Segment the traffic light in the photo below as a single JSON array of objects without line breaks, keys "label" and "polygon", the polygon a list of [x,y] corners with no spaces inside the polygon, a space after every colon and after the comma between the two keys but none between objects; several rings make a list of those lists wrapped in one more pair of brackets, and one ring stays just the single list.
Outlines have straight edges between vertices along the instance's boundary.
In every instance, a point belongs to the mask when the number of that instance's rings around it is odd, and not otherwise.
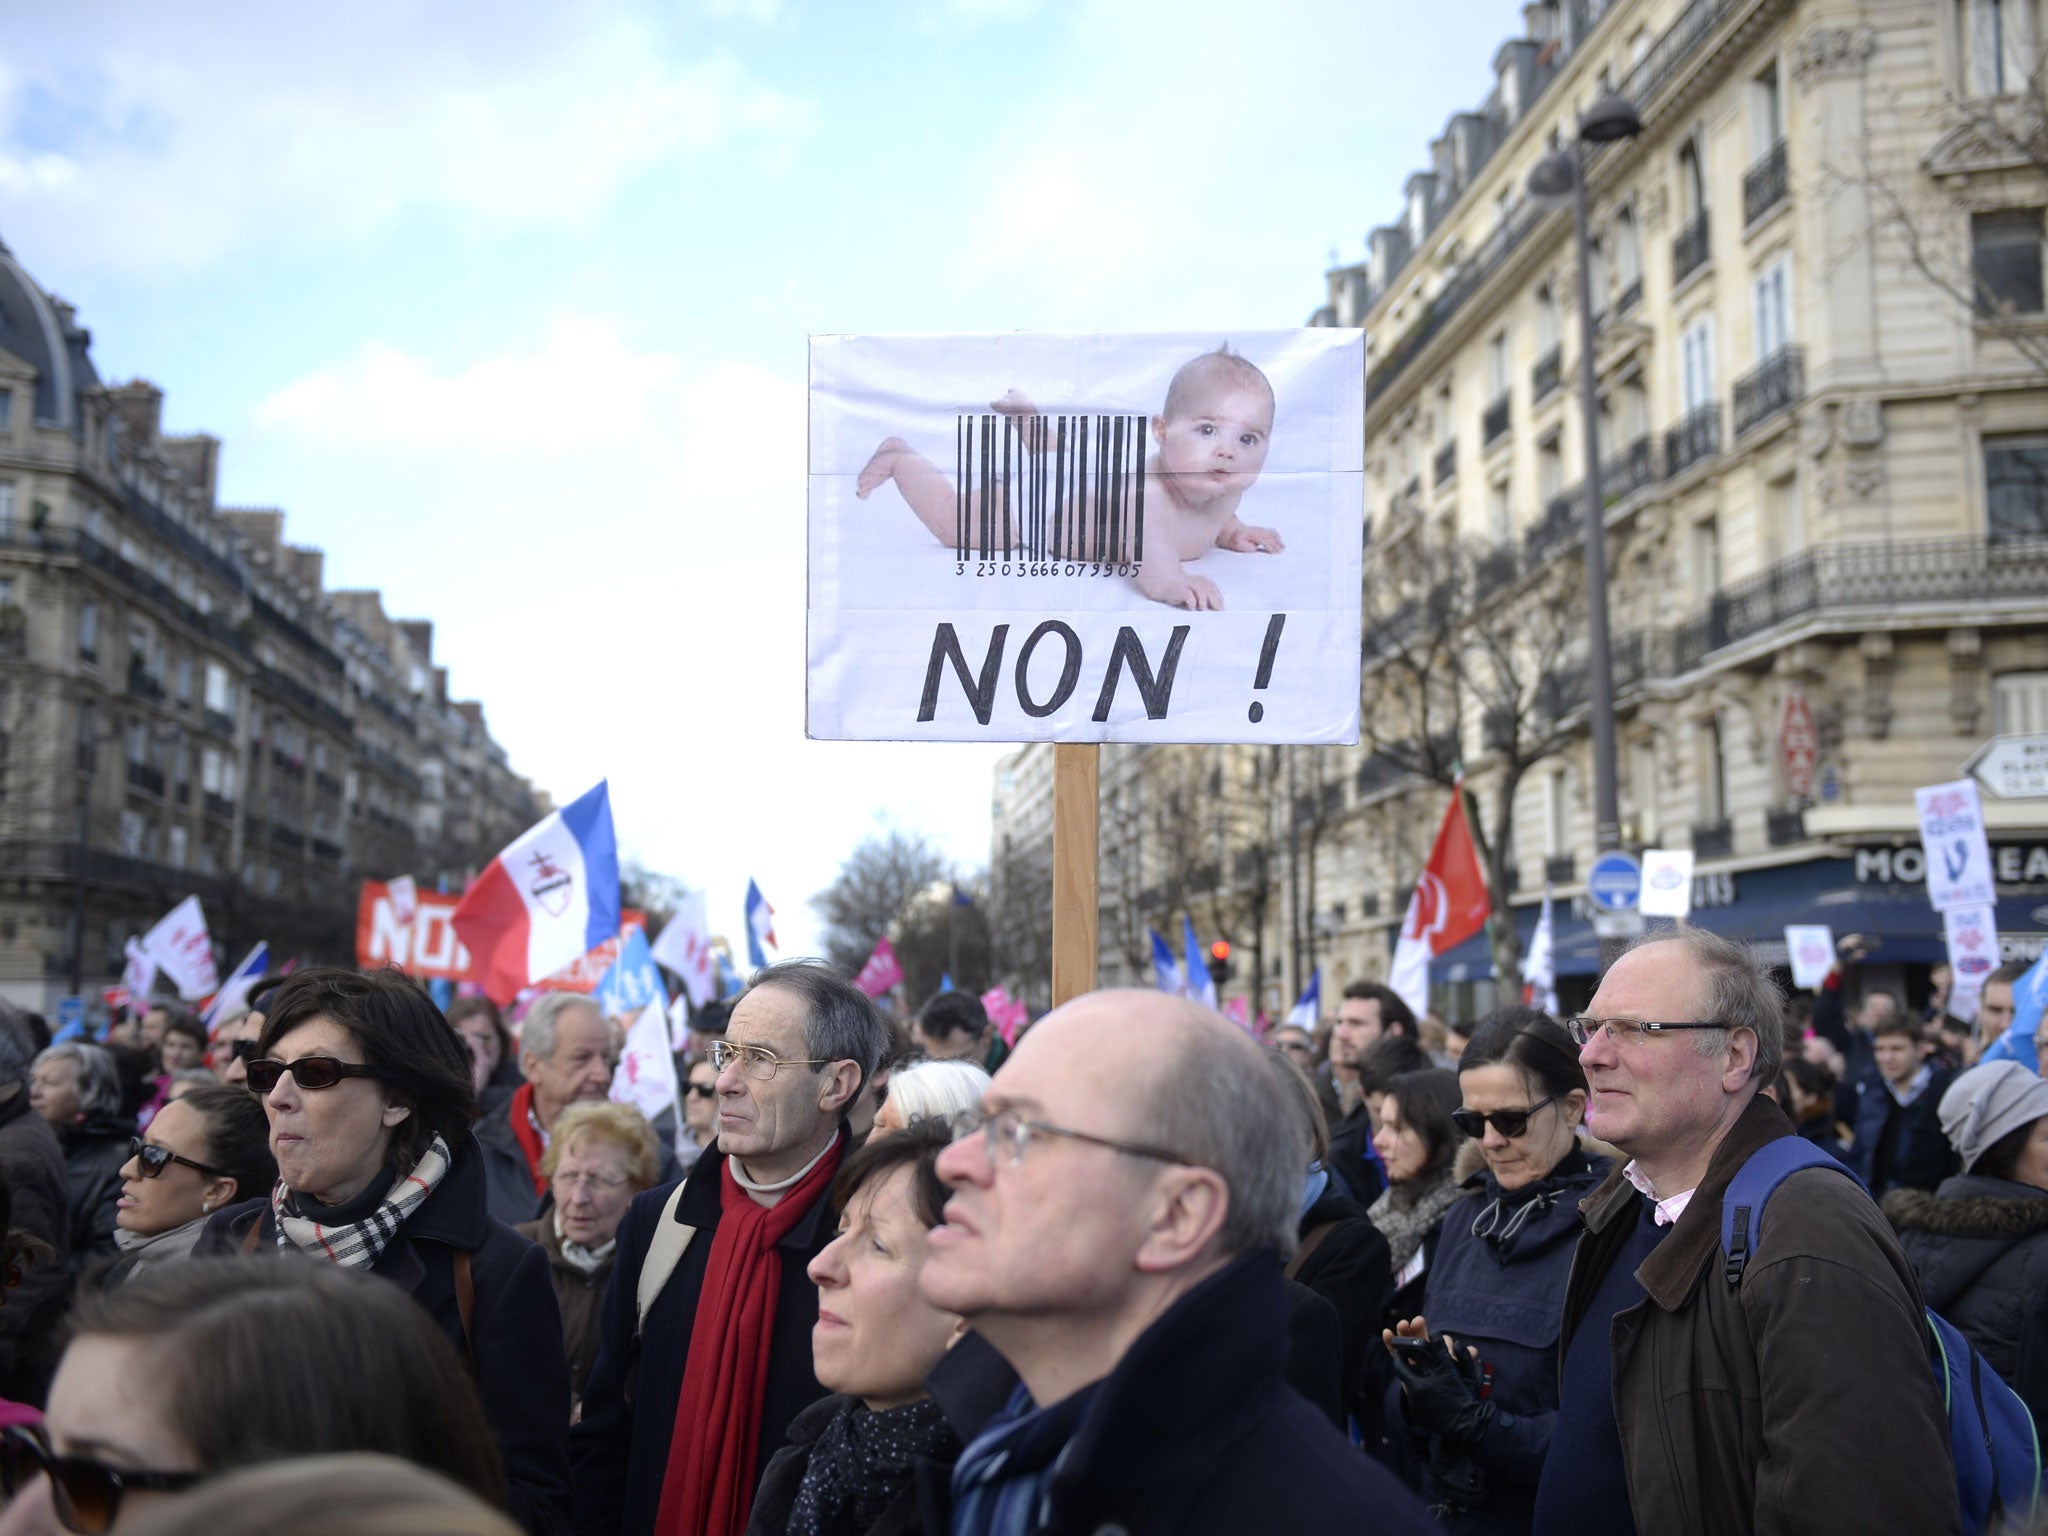
[{"label": "traffic light", "polygon": [[1207,970],[1212,981],[1219,989],[1232,978],[1231,945],[1228,940],[1218,939],[1210,945],[1207,960]]}]

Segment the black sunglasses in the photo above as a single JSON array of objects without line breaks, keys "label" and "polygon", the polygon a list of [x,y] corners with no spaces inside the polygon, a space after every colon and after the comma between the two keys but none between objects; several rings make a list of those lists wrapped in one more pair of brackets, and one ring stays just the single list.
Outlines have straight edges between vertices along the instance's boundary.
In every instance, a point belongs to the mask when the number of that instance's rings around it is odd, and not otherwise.
[{"label": "black sunglasses", "polygon": [[215,1178],[226,1176],[223,1171],[175,1153],[165,1146],[145,1142],[139,1137],[130,1137],[130,1158],[138,1163],[140,1176],[144,1178],[155,1178],[160,1176],[169,1164],[176,1163]]},{"label": "black sunglasses", "polygon": [[248,1060],[253,1058],[257,1047],[257,1041],[248,1037],[227,1042],[217,1042],[213,1048],[215,1055],[223,1064],[236,1060]]},{"label": "black sunglasses", "polygon": [[55,1455],[36,1432],[24,1426],[11,1426],[0,1432],[0,1488],[11,1500],[38,1474],[48,1475],[55,1513],[66,1528],[83,1536],[100,1536],[114,1525],[124,1493],[131,1490],[176,1492],[189,1488],[201,1480],[203,1473],[154,1471],[117,1467],[93,1458]]},{"label": "black sunglasses", "polygon": [[1532,1116],[1539,1110],[1555,1102],[1558,1096],[1552,1096],[1521,1110],[1501,1110],[1485,1113],[1476,1112],[1462,1108],[1452,1113],[1451,1118],[1458,1131],[1467,1138],[1476,1139],[1482,1138],[1489,1123],[1505,1138],[1513,1139],[1524,1133]]},{"label": "black sunglasses", "polygon": [[304,1057],[289,1063],[270,1058],[252,1058],[246,1067],[248,1086],[261,1095],[273,1090],[283,1075],[289,1072],[302,1090],[328,1090],[350,1077],[374,1078],[380,1075],[376,1069],[368,1066],[343,1062],[335,1058],[317,1055]]},{"label": "black sunglasses", "polygon": [[716,1084],[691,1083],[686,1085],[688,1094],[694,1097],[708,1099],[715,1098],[717,1091]]}]

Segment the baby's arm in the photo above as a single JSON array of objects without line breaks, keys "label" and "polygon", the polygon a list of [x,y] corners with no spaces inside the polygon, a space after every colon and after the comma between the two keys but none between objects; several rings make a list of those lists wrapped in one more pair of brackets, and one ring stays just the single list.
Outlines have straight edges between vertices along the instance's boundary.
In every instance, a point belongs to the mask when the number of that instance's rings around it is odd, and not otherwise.
[{"label": "baby's arm", "polygon": [[1276,529],[1244,524],[1233,512],[1218,531],[1215,542],[1218,548],[1238,552],[1276,554],[1282,552],[1285,543]]},{"label": "baby's arm", "polygon": [[1186,572],[1176,551],[1173,526],[1181,514],[1163,503],[1163,495],[1147,498],[1144,521],[1144,555],[1135,581],[1140,593],[1151,600],[1194,611],[1219,611],[1224,607],[1220,590],[1208,578]]}]

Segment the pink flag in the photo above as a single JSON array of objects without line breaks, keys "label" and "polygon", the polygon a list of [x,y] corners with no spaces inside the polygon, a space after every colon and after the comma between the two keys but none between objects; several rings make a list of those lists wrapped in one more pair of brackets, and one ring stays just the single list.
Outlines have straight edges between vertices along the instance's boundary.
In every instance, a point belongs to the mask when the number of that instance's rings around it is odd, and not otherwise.
[{"label": "pink flag", "polygon": [[1023,1001],[1011,998],[1004,988],[997,986],[982,995],[981,1000],[989,1018],[1008,1047],[1014,1048],[1018,1035],[1029,1020],[1029,1008]]},{"label": "pink flag", "polygon": [[904,975],[892,946],[887,937],[878,940],[873,952],[855,979],[854,985],[871,998],[876,998],[903,981]]}]

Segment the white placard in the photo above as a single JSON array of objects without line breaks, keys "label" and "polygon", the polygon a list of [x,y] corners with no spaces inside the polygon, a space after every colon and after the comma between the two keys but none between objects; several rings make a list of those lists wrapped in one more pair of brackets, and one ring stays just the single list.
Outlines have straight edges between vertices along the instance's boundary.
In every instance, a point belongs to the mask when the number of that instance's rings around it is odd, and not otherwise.
[{"label": "white placard", "polygon": [[1964,906],[1994,905],[1997,898],[1977,783],[1966,779],[1916,789],[1930,903],[1938,910]]},{"label": "white placard", "polygon": [[1835,944],[1831,928],[1826,925],[1786,925],[1784,932],[1794,988],[1816,989],[1824,983],[1835,962]]},{"label": "white placard", "polygon": [[1952,981],[1945,1012],[1968,1023],[1975,1020],[1984,983],[2000,963],[2001,953],[1994,906],[1956,906],[1943,911]]},{"label": "white placard", "polygon": [[1644,916],[1668,917],[1682,919],[1688,916],[1691,904],[1694,853],[1690,850],[1645,849],[1642,855],[1642,887],[1638,906]]},{"label": "white placard", "polygon": [[1364,338],[1357,330],[1322,329],[1244,334],[821,336],[811,338],[807,733],[826,739],[1350,743],[1357,742],[1363,500]]}]

